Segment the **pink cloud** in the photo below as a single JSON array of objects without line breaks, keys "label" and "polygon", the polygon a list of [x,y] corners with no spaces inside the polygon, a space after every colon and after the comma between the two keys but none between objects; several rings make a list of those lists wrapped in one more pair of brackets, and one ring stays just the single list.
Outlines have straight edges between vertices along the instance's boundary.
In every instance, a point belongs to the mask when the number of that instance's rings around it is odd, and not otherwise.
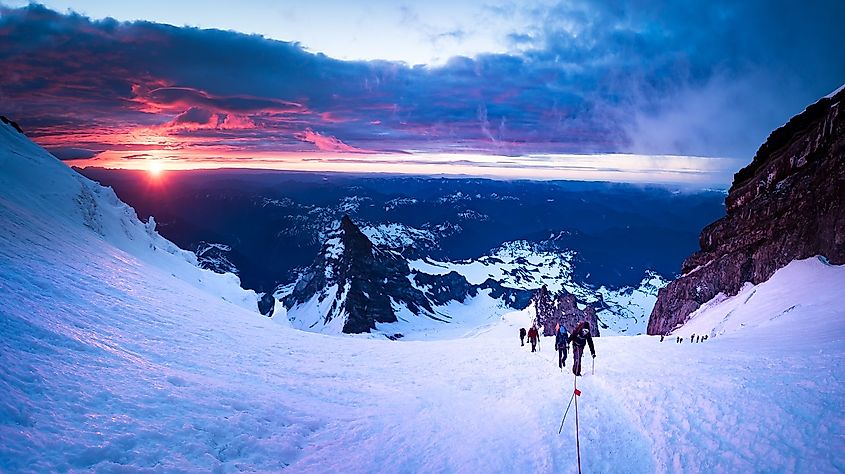
[{"label": "pink cloud", "polygon": [[325,123],[340,123],[349,122],[352,120],[338,117],[335,113],[329,112],[322,112],[320,116],[321,121]]},{"label": "pink cloud", "polygon": [[321,151],[352,153],[372,153],[372,151],[359,148],[349,145],[334,137],[323,135],[309,128],[304,131],[295,135],[296,138],[304,142],[312,143]]},{"label": "pink cloud", "polygon": [[151,127],[156,130],[175,131],[208,130],[213,129],[224,130],[241,130],[255,128],[255,123],[248,116],[229,113],[218,113],[197,107],[192,107],[177,115],[173,120]]},{"label": "pink cloud", "polygon": [[161,111],[172,112],[192,108],[199,108],[220,113],[302,113],[308,111],[303,105],[298,103],[271,98],[242,95],[214,95],[199,89],[187,87],[163,87],[149,88],[135,83],[132,88],[134,102],[140,104],[141,111],[156,113]]}]

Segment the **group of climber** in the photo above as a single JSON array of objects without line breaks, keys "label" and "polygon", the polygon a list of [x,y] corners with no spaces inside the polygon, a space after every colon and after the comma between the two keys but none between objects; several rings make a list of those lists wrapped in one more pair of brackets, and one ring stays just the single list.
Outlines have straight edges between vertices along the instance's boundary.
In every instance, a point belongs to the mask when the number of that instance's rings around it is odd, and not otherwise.
[{"label": "group of climber", "polygon": [[[564,325],[557,323],[555,330],[555,349],[558,353],[558,364],[561,369],[565,366],[568,353],[568,347],[571,342],[573,352],[573,373],[577,376],[581,376],[581,361],[584,349],[588,345],[593,359],[596,355],[590,330],[590,323],[586,321],[580,321],[570,335]],[[535,324],[526,332],[525,328],[520,328],[519,333],[521,344],[524,347],[526,336],[531,346],[531,351],[536,352],[540,339],[540,332]]]},{"label": "group of climber", "polygon": [[[709,334],[702,335],[698,335],[692,334],[690,337],[690,343],[698,343],[706,341],[709,339]],[[676,336],[676,343],[683,343],[685,337]],[[663,342],[665,336],[661,334],[660,338],[660,342]]]}]

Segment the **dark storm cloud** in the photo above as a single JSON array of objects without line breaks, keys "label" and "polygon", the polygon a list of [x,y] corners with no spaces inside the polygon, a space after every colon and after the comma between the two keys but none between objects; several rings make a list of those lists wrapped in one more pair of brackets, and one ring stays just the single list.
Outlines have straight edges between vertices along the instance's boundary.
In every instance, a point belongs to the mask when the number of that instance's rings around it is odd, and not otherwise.
[{"label": "dark storm cloud", "polygon": [[839,50],[843,2],[790,3],[765,1],[739,2],[589,2],[569,1],[551,8],[534,10],[538,31],[509,34],[522,53],[456,57],[439,67],[410,67],[400,63],[342,61],[304,51],[299,45],[225,31],[178,27],[142,22],[94,21],[76,14],[60,14],[37,5],[16,9],[0,9],[0,99],[6,112],[47,145],[89,149],[128,147],[111,141],[117,135],[131,141],[143,129],[186,141],[181,146],[212,146],[221,142],[246,150],[377,150],[484,151],[510,155],[533,152],[603,152],[626,151],[729,156],[747,160],[770,130],[845,80],[845,56]]},{"label": "dark storm cloud", "polygon": [[140,87],[135,91],[140,100],[152,106],[165,108],[172,107],[192,107],[188,110],[197,111],[199,107],[225,112],[237,112],[242,113],[272,111],[277,112],[294,112],[302,107],[298,104],[272,99],[242,96],[213,96],[203,91],[185,87],[162,87],[143,93],[137,92]]},{"label": "dark storm cloud", "polygon": [[196,107],[192,107],[175,117],[173,121],[174,124],[205,124],[209,122],[214,115],[210,111]]},{"label": "dark storm cloud", "polygon": [[737,156],[747,159],[771,130],[845,81],[845,56],[834,45],[841,43],[841,26],[845,16],[845,3],[836,1],[817,2],[761,1],[658,2],[652,0],[589,2],[575,0],[536,13],[544,26],[543,42],[531,55],[541,63],[552,58],[571,73],[571,83],[582,86],[582,93],[598,112],[619,124],[632,151]]}]

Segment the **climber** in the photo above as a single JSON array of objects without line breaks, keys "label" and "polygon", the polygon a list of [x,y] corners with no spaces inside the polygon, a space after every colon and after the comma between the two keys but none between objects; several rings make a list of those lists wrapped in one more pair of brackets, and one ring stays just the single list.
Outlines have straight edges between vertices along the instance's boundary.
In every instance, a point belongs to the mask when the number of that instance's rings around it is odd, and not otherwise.
[{"label": "climber", "polygon": [[575,328],[569,338],[569,340],[572,344],[573,348],[573,373],[577,376],[581,376],[581,360],[585,346],[585,345],[589,345],[592,357],[595,358],[596,356],[590,330],[590,324],[586,321],[581,321]]},{"label": "climber", "polygon": [[559,358],[559,368],[564,367],[566,363],[569,336],[566,329],[564,325],[558,324],[556,328],[555,337],[555,347],[558,352]]},{"label": "climber", "polygon": [[527,334],[529,341],[531,345],[531,351],[536,353],[536,346],[538,342],[539,337],[539,333],[536,326],[532,325]]},{"label": "climber", "polygon": [[519,331],[519,335],[521,343],[521,346],[524,346],[524,340],[526,336],[526,332],[525,328],[520,328]]}]

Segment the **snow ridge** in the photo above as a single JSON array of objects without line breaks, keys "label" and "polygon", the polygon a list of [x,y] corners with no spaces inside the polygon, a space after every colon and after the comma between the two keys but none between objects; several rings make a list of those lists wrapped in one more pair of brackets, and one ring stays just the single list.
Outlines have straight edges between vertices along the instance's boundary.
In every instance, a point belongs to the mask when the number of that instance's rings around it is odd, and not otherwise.
[{"label": "snow ridge", "polygon": [[[257,297],[254,292],[241,289],[238,277],[232,274],[219,274],[199,268],[196,255],[180,248],[160,235],[156,230],[156,223],[152,217],[145,223],[141,222],[133,209],[118,199],[113,190],[79,175],[21,134],[5,125],[0,125],[0,208],[0,214],[4,220],[35,221],[40,226],[57,229],[81,241],[100,241],[91,245],[105,245],[164,270],[204,290],[249,309],[257,309]],[[16,245],[13,236],[5,235],[9,246]]]}]

